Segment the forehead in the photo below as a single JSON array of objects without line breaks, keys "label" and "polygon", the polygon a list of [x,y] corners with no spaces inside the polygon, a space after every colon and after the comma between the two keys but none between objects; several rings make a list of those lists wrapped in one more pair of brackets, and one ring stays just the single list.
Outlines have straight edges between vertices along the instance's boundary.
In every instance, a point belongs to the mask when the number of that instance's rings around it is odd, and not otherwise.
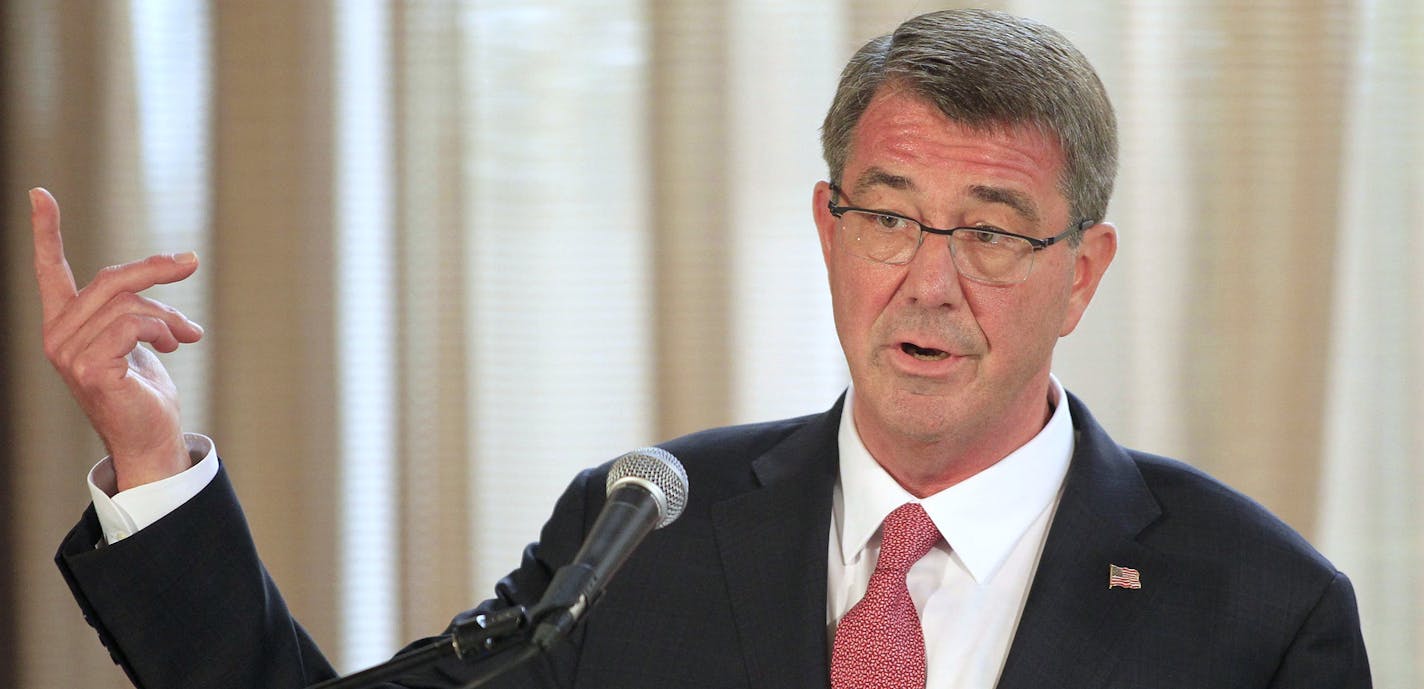
[{"label": "forehead", "polygon": [[1045,205],[1064,200],[1058,184],[1063,166],[1063,157],[1058,141],[1035,126],[1009,125],[980,128],[968,126],[947,118],[936,106],[913,94],[899,89],[884,89],[874,97],[857,124],[842,181],[852,192],[882,186],[920,192],[951,192],[983,197],[988,189],[1027,195]]}]

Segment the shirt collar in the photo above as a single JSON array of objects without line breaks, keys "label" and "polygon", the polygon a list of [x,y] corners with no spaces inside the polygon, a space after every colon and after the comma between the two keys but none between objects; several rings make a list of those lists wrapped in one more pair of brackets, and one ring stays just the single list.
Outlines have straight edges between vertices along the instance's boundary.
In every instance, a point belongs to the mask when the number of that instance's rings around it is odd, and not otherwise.
[{"label": "shirt collar", "polygon": [[901,487],[869,453],[862,442],[852,416],[853,390],[846,393],[838,437],[840,463],[834,513],[843,561],[848,566],[858,558],[887,515],[905,502],[920,502],[955,554],[980,585],[993,577],[1030,525],[1056,501],[1074,448],[1073,425],[1062,384],[1050,374],[1051,393],[1056,401],[1054,412],[1042,430],[1021,447],[983,471],[932,496],[920,500]]}]

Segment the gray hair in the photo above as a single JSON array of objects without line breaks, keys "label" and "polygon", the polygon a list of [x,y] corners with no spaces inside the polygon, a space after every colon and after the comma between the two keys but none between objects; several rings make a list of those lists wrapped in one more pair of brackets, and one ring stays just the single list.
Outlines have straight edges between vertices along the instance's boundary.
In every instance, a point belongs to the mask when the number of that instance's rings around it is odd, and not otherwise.
[{"label": "gray hair", "polygon": [[1065,163],[1060,185],[1075,221],[1104,219],[1117,168],[1116,119],[1102,83],[1088,61],[1065,37],[1044,24],[1003,13],[983,10],[948,10],[921,15],[905,22],[892,33],[870,40],[847,63],[822,128],[823,153],[833,182],[840,184],[857,122],[877,92],[887,84],[906,89],[937,107],[948,119],[981,131],[1022,124],[1037,128],[1059,143]]}]

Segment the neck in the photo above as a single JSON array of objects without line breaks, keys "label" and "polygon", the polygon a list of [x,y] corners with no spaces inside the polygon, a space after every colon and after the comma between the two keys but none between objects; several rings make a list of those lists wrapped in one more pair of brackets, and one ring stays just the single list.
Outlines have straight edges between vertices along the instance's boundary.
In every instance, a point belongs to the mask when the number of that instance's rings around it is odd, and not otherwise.
[{"label": "neck", "polygon": [[896,433],[872,415],[863,404],[856,403],[851,412],[857,431],[870,454],[906,491],[919,498],[927,497],[959,483],[987,469],[1030,441],[1045,427],[1053,413],[1052,386],[1047,384],[1046,391],[1029,395],[1022,403],[1010,405],[1010,412],[996,417],[979,417],[927,437]]}]

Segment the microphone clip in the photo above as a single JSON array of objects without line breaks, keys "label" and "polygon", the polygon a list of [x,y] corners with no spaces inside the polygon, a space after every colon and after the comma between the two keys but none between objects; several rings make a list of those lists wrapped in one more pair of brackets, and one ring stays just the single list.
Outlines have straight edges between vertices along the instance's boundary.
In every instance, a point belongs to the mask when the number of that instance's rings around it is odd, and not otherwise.
[{"label": "microphone clip", "polygon": [[532,641],[542,649],[547,650],[554,642],[568,634],[576,623],[593,603],[593,599],[600,590],[598,576],[594,568],[587,563],[575,562],[564,566],[557,571],[543,597],[535,607],[529,610],[527,616],[529,624],[535,626]]},{"label": "microphone clip", "polygon": [[525,640],[525,634],[530,626],[530,618],[524,606],[517,605],[498,611],[474,615],[471,619],[456,624],[452,630],[450,643],[457,657],[467,660],[493,655],[516,642]]}]

